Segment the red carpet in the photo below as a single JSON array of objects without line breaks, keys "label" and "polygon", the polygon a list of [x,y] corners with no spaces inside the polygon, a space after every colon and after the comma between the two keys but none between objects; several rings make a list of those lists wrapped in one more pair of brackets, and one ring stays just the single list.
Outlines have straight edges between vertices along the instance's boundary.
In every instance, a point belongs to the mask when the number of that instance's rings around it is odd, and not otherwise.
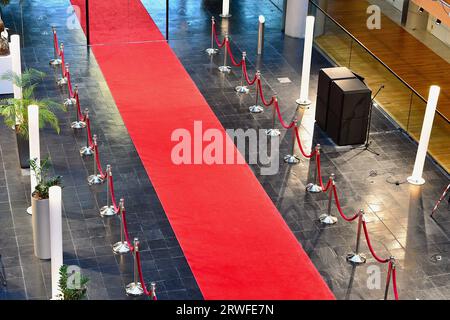
[{"label": "red carpet", "polygon": [[[192,132],[194,120],[202,120],[204,130],[212,128],[224,129],[171,49],[165,42],[157,42],[125,44],[110,46],[94,46],[93,50],[127,128],[162,204],[205,299],[334,299],[333,295],[290,230],[256,178],[247,165],[174,165],[171,160],[171,150],[176,143],[171,142],[171,133],[178,128],[185,128]],[[120,1],[103,0],[108,6],[93,6],[90,10],[94,20],[103,21],[102,32],[107,40],[114,38],[106,32],[108,24],[115,22],[108,10]],[[137,18],[133,21],[140,24],[139,30],[149,29],[149,34],[157,33],[157,28],[148,15],[143,20],[144,13],[136,10]]]}]

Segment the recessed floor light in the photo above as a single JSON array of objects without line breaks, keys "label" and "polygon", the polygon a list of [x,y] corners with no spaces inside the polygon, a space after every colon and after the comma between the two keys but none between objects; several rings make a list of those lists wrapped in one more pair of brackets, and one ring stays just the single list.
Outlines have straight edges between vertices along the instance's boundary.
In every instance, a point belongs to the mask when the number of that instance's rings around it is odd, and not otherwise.
[{"label": "recessed floor light", "polygon": [[283,77],[281,78],[277,78],[277,80],[281,83],[291,83],[292,81],[287,77]]}]

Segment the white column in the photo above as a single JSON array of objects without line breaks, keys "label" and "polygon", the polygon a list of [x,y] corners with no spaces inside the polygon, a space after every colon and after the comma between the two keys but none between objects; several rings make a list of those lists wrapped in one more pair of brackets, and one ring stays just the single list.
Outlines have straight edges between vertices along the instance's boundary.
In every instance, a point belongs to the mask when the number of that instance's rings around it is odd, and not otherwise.
[{"label": "white column", "polygon": [[[12,59],[12,69],[13,73],[18,75],[19,77],[22,73],[21,62],[20,40],[20,35],[11,35],[11,39],[10,48]],[[23,98],[22,97],[22,89],[14,84],[13,85],[14,98],[19,99]]]},{"label": "white column", "polygon": [[286,14],[285,29],[285,34],[291,37],[298,38],[304,38],[305,34],[305,25],[306,19],[308,12],[308,0],[287,0]]},{"label": "white column", "polygon": [[[29,143],[30,159],[37,159],[37,164],[40,165],[40,149],[39,126],[39,107],[36,105],[29,105],[28,108],[28,119],[29,139]],[[32,194],[37,184],[36,176],[34,172],[30,170],[31,192]],[[31,215],[31,210],[29,207],[27,211]]]},{"label": "white column", "polygon": [[311,65],[314,29],[314,24],[315,20],[314,16],[308,16],[306,20],[306,26],[305,30],[306,30],[304,42],[304,47],[303,60],[301,82],[300,97],[296,102],[300,105],[308,105],[312,102],[308,99],[309,93],[309,86]]},{"label": "white column", "polygon": [[440,87],[436,86],[431,86],[429,93],[428,101],[425,113],[419,144],[412,176],[407,178],[408,182],[415,185],[421,185],[425,183],[425,181],[422,177],[423,170],[428,148],[431,133],[438,100],[440,92]]},{"label": "white column", "polygon": [[221,17],[226,18],[231,17],[230,10],[230,0],[222,0],[222,13],[220,15]]},{"label": "white column", "polygon": [[52,299],[58,299],[58,295],[60,294],[59,285],[59,278],[60,280],[59,272],[60,268],[63,264],[63,253],[62,220],[62,188],[58,186],[53,186],[49,188],[49,200],[50,222],[51,257],[51,270],[52,292]]}]

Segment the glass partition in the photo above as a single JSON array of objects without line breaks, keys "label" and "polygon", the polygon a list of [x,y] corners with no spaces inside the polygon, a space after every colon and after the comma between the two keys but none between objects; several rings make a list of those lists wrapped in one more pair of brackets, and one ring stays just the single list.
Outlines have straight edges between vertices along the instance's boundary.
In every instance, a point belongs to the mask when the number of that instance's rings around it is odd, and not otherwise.
[{"label": "glass partition", "polygon": [[[354,72],[365,78],[365,82],[374,93],[383,85],[385,86],[376,99],[376,103],[406,132],[415,140],[419,140],[427,101],[396,74],[344,28],[312,1],[310,1],[310,14],[316,17],[314,42],[315,46],[332,60],[336,65],[348,67]],[[429,154],[448,172],[450,168],[450,125],[448,120],[437,110],[429,146]]]}]

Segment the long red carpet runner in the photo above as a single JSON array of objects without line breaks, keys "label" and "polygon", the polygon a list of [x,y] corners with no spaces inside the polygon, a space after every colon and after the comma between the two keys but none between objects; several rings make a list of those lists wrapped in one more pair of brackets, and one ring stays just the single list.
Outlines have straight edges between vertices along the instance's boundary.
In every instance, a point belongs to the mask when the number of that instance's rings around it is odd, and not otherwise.
[{"label": "long red carpet runner", "polygon": [[[334,299],[333,295],[288,227],[269,197],[247,165],[209,165],[205,164],[187,165],[175,165],[171,159],[171,152],[176,143],[170,140],[174,129],[185,128],[193,133],[194,121],[201,121],[203,129],[217,128],[224,134],[224,129],[168,44],[163,41],[134,43],[141,40],[163,40],[163,36],[139,1],[131,0],[132,8],[121,8],[121,0],[91,0],[90,8],[92,37],[94,44],[117,42],[111,45],[94,45],[93,51],[111,91],[121,115],[155,189],[201,290],[206,299]],[[126,15],[133,27],[120,29],[121,15]],[[73,5],[79,3],[81,7],[84,1],[72,0]],[[119,43],[121,39],[131,43]]]}]

